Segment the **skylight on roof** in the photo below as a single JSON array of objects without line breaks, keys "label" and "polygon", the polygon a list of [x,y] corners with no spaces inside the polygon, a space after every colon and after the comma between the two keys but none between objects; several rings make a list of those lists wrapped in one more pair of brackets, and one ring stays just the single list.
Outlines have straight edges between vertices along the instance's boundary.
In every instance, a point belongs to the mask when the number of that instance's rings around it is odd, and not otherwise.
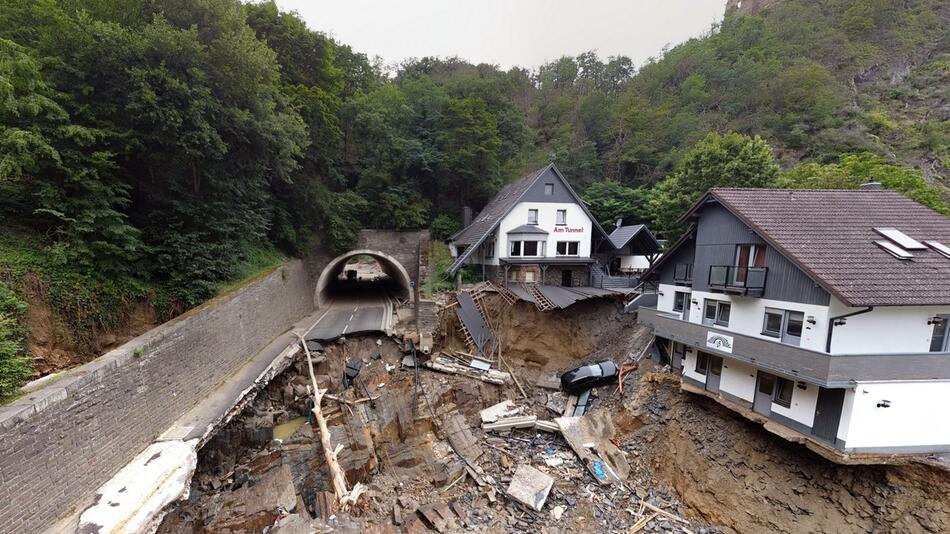
[{"label": "skylight on roof", "polygon": [[914,255],[909,252],[889,241],[877,240],[874,243],[895,257],[901,260],[910,260]]},{"label": "skylight on roof", "polygon": [[948,247],[939,242],[930,240],[925,243],[932,249],[945,257],[950,258],[950,247]]},{"label": "skylight on roof", "polygon": [[877,227],[873,230],[903,248],[909,250],[926,250],[927,248],[924,244],[908,236],[902,232],[894,228],[886,227]]}]

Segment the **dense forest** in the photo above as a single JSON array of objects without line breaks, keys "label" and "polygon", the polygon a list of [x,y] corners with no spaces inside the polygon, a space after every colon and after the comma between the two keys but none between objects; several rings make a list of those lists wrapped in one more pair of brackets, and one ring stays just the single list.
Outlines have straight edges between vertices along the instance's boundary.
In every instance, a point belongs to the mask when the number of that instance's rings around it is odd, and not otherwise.
[{"label": "dense forest", "polygon": [[481,207],[506,181],[553,159],[582,193],[600,221],[648,222],[663,238],[677,236],[676,216],[706,188],[716,185],[852,188],[873,178],[946,214],[950,161],[950,4],[942,0],[785,0],[752,15],[730,12],[719,26],[640,65],[625,57],[600,58],[593,51],[529,69],[474,65],[458,58],[420,58],[389,67],[309,28],[295,14],[282,12],[271,2],[244,4],[236,0],[0,0],[0,267],[0,396],[8,393],[32,373],[27,304],[42,299],[53,310],[54,335],[77,354],[90,357],[104,346],[97,336],[123,323],[145,301],[160,321],[208,299],[229,285],[314,248],[346,250],[361,227],[428,228],[443,238],[459,227],[461,206]]}]

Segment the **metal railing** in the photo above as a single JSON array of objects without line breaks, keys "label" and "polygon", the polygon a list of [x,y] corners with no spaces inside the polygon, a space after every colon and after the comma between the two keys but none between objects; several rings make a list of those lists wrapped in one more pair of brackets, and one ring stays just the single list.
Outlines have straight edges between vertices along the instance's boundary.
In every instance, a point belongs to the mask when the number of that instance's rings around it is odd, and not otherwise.
[{"label": "metal railing", "polygon": [[674,265],[674,271],[673,276],[674,282],[683,283],[691,283],[693,280],[693,263],[678,263]]},{"label": "metal railing", "polygon": [[764,292],[768,270],[768,267],[754,267],[736,266],[717,265],[709,267],[708,284],[710,288],[731,292],[737,292],[743,294],[755,294],[760,295]]}]

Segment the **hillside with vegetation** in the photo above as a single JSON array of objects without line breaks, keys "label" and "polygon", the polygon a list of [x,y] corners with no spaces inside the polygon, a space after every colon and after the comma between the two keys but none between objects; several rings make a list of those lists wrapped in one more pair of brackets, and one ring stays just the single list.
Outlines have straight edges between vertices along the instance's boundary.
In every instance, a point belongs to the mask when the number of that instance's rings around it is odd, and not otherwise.
[{"label": "hillside with vegetation", "polygon": [[950,163],[950,3],[938,0],[784,0],[729,11],[721,25],[638,66],[627,57],[600,58],[593,52],[535,67],[504,69],[454,58],[420,58],[390,68],[318,32],[271,3],[242,4],[237,0],[0,0],[0,273],[0,396],[9,394],[28,377],[87,360],[125,338],[215,296],[224,289],[315,248],[338,253],[351,245],[360,227],[405,228],[430,227],[437,238],[459,229],[461,206],[481,207],[506,181],[553,159],[590,203],[600,221],[648,222],[667,239],[677,236],[676,215],[710,185],[854,188],[871,178],[945,213]]}]

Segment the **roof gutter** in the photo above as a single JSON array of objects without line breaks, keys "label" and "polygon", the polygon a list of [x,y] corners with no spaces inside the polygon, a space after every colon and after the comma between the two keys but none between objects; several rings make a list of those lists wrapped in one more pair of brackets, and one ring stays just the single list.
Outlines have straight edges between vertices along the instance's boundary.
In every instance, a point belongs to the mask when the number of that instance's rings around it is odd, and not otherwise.
[{"label": "roof gutter", "polygon": [[870,312],[874,309],[874,306],[870,306],[865,309],[829,318],[829,322],[826,345],[826,353],[830,353],[834,328],[837,325],[843,325],[847,322],[843,319],[854,316]]}]

